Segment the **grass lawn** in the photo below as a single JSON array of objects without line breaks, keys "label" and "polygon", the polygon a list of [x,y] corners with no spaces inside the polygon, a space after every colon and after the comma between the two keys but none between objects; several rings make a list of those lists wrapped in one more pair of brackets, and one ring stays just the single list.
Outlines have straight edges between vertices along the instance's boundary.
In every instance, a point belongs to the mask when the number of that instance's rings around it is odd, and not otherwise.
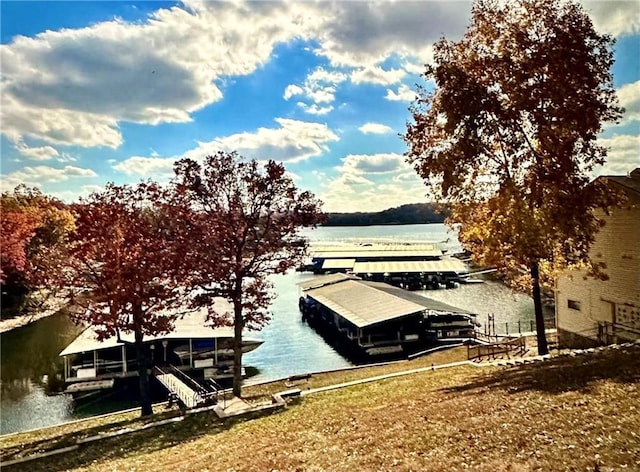
[{"label": "grass lawn", "polygon": [[[480,368],[467,366],[425,372],[308,396],[284,411],[264,417],[219,421],[212,412],[188,417],[179,422],[88,445],[66,454],[33,461],[13,469],[34,471],[225,471],[437,471],[460,470],[504,471],[581,471],[640,470],[640,348],[634,347],[511,367]],[[71,430],[47,429],[44,437],[21,435],[9,437],[0,444],[3,457],[10,458],[21,451],[43,449],[112,426],[99,424]],[[310,388],[422,365],[410,362],[312,377]],[[423,365],[459,360],[455,351],[421,360]],[[273,390],[283,390],[282,385],[247,389],[247,396],[256,400]],[[122,418],[118,427],[141,421]]]}]

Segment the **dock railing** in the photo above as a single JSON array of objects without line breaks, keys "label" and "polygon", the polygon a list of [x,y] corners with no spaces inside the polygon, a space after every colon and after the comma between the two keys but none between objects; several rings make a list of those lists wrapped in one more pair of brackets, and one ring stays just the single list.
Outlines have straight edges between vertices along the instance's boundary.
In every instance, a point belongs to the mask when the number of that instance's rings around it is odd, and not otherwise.
[{"label": "dock railing", "polygon": [[500,342],[483,345],[467,345],[467,358],[470,360],[486,357],[492,359],[506,355],[509,359],[510,353],[522,355],[526,350],[526,341],[524,337],[518,337],[516,338],[511,338]]},{"label": "dock railing", "polygon": [[[478,320],[483,322],[483,326],[482,330],[479,334],[484,335],[485,338],[494,337],[492,338],[516,335],[520,335],[524,333],[536,332],[536,323],[534,319],[526,320],[521,320],[506,322],[496,322],[494,314],[488,314],[486,320]],[[545,326],[545,329],[555,329],[555,319],[545,318],[544,322]]]},{"label": "dock railing", "polygon": [[218,403],[221,393],[224,402],[224,392],[220,387],[213,379],[209,379],[208,383],[203,385],[173,365],[162,366],[155,366],[154,373],[158,378],[172,394],[177,394],[184,404],[190,408],[213,402]]}]

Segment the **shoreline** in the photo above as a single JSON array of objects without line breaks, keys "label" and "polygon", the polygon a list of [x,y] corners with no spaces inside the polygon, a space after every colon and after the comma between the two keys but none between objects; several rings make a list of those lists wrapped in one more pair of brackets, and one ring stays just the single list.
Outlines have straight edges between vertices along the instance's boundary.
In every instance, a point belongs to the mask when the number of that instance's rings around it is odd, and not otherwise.
[{"label": "shoreline", "polygon": [[50,300],[43,301],[41,308],[30,312],[5,319],[0,319],[0,334],[26,326],[44,318],[50,317],[62,309],[69,304],[66,299],[62,297],[52,296]]},{"label": "shoreline", "polygon": [[12,318],[0,320],[0,334],[16,329],[26,326],[39,320],[50,316],[58,312],[60,308],[51,309],[38,313],[34,313],[22,315],[17,316]]}]

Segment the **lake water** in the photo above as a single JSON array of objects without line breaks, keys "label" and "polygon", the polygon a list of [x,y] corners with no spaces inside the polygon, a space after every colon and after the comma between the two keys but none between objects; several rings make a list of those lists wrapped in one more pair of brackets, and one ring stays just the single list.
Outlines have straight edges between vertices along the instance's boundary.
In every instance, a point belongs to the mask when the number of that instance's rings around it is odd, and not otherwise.
[{"label": "lake water", "polygon": [[[63,369],[58,354],[79,332],[64,314],[60,313],[1,335],[0,434],[4,434],[57,424],[74,419],[119,409],[130,405],[102,403],[81,411],[76,410],[70,395],[47,395],[52,379]],[[312,273],[292,273],[272,278],[277,296],[272,306],[272,321],[259,332],[251,334],[266,341],[260,348],[244,356],[244,364],[258,368],[259,373],[250,379],[250,383],[282,378],[293,374],[343,368],[352,364],[338,354],[314,331],[301,321],[298,309],[298,283],[313,277]],[[529,296],[513,292],[495,281],[482,284],[462,286],[456,289],[423,291],[424,295],[478,314],[478,321],[485,324],[488,313],[495,315],[497,332],[503,332],[501,325],[506,322],[533,320],[533,303]],[[451,252],[460,250],[457,239],[443,224],[354,227],[323,227],[309,232],[308,236],[315,241],[346,240],[356,238],[360,240],[385,238],[389,239],[438,242]]]}]

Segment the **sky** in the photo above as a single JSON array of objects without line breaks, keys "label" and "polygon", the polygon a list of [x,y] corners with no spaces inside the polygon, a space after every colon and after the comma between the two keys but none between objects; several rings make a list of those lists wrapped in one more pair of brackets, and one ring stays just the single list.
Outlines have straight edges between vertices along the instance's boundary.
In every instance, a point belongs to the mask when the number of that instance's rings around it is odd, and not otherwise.
[{"label": "sky", "polygon": [[[471,3],[466,1],[233,1],[229,2],[192,0],[181,2],[131,1],[0,1],[1,185],[4,192],[22,183],[69,202],[101,189],[107,182],[134,183],[148,179],[166,182],[171,178],[173,162],[182,157],[200,159],[219,150],[236,152],[248,158],[282,161],[300,189],[313,191],[324,203],[324,211],[377,211],[403,204],[428,201],[424,184],[402,155],[408,149],[402,139],[417,84],[425,84],[420,74],[432,58],[432,44],[442,37],[456,41],[463,35],[470,20]],[[640,0],[582,2],[598,31],[615,37],[614,87],[626,112],[620,124],[608,125],[598,139],[610,149],[608,162],[597,175],[624,175],[640,164]]]}]

